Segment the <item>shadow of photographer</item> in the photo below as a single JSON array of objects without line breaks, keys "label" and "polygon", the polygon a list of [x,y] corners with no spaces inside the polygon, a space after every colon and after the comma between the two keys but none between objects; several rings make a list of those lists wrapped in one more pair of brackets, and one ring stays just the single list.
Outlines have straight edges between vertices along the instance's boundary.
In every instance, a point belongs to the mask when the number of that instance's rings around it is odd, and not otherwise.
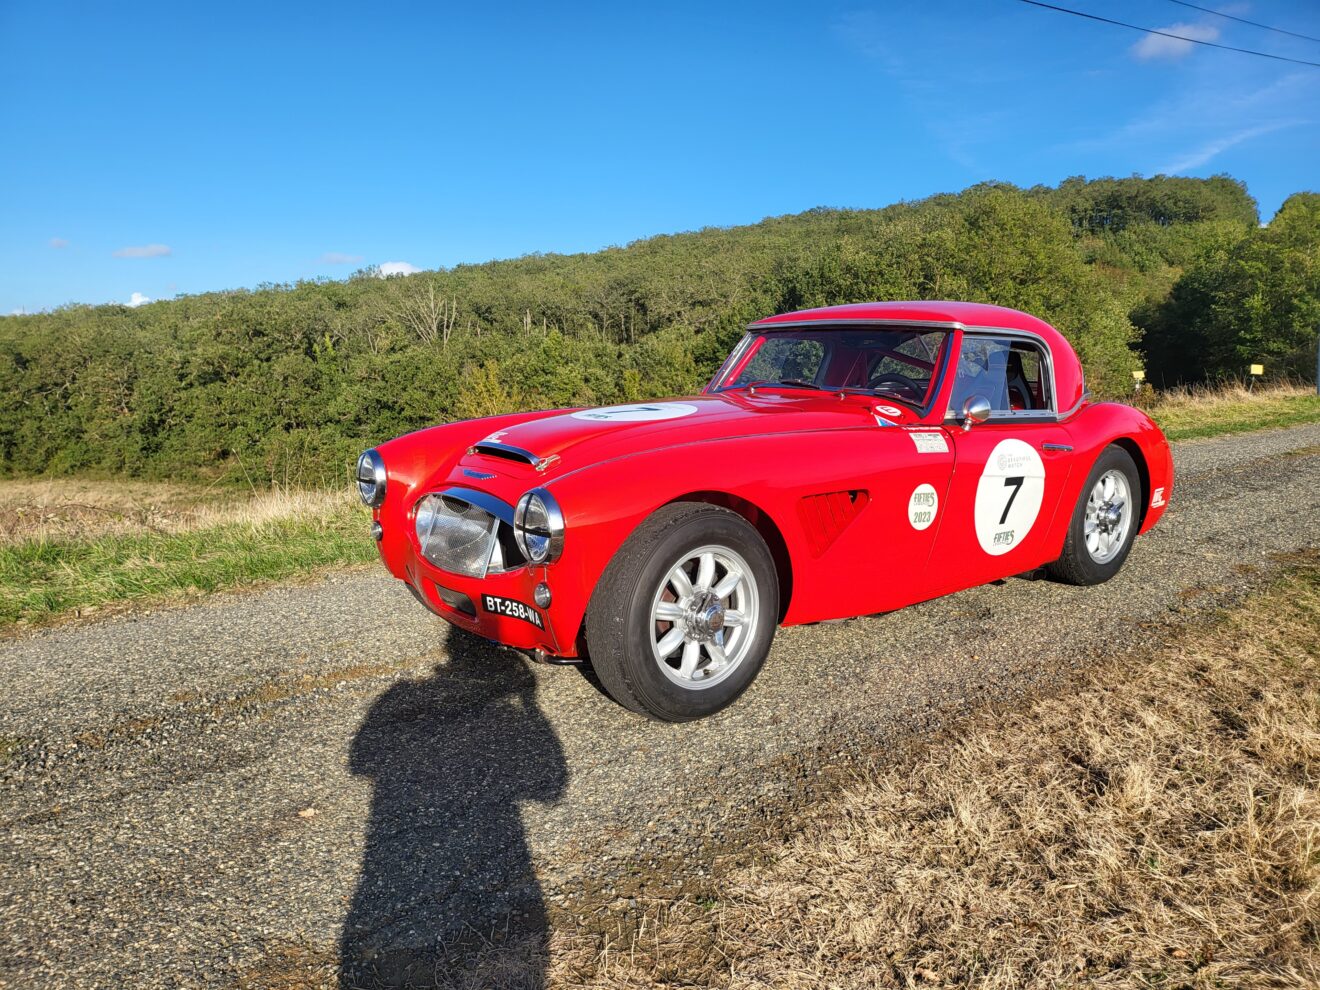
[{"label": "shadow of photographer", "polygon": [[484,934],[506,925],[521,936],[517,958],[507,960],[501,981],[511,986],[539,987],[543,982],[546,912],[523,830],[520,807],[526,801],[554,802],[562,795],[568,773],[558,737],[536,704],[536,683],[525,659],[453,628],[447,642],[449,658],[425,678],[399,681],[373,703],[352,743],[350,771],[371,780],[374,790],[360,876],[340,939],[341,987],[409,986],[444,983],[442,970],[451,965],[443,947],[465,931]]}]

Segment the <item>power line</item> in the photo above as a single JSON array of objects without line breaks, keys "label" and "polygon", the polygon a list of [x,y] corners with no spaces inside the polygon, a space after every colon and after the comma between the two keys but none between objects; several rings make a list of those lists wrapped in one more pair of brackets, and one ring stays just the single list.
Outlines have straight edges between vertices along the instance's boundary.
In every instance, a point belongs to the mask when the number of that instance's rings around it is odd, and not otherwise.
[{"label": "power line", "polygon": [[1108,18],[1067,8],[1056,6],[1036,0],[1019,0],[1022,2],[1034,6],[1146,33],[1229,51],[1258,56],[1280,61],[1320,68],[1320,62],[1307,61],[1269,53],[1233,47],[1154,29],[1147,28]]},{"label": "power line", "polygon": [[1169,2],[1192,9],[1269,31],[1313,42],[1320,42],[1320,38],[1313,37],[1227,14],[1181,0],[1169,0]]}]

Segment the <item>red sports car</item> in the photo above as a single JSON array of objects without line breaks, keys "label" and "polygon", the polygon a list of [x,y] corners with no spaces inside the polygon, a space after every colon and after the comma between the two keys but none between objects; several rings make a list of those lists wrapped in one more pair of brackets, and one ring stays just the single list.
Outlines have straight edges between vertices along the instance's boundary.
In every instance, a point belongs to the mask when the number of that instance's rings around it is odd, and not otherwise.
[{"label": "red sports car", "polygon": [[1172,492],[1172,459],[1165,437],[1146,415],[1123,404],[1091,401],[1075,351],[1055,328],[1023,312],[988,305],[951,302],[887,302],[814,309],[757,320],[699,396],[600,408],[522,413],[443,425],[397,438],[361,455],[356,475],[384,564],[432,611],[465,630],[556,663],[588,659],[603,686],[622,706],[674,722],[706,716],[728,705],[749,686],[767,657],[777,627],[882,612],[1041,567],[1072,584],[1098,584],[1119,571],[1137,535],[1156,525]]}]

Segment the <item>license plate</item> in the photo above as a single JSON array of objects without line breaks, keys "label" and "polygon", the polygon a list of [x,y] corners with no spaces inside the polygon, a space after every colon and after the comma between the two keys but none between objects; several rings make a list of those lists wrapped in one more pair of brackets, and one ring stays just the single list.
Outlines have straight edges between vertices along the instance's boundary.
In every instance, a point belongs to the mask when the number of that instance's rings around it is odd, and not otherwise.
[{"label": "license plate", "polygon": [[499,615],[516,618],[534,625],[539,629],[544,629],[544,622],[542,616],[537,610],[522,602],[515,600],[486,594],[482,596],[484,609],[488,612]]}]

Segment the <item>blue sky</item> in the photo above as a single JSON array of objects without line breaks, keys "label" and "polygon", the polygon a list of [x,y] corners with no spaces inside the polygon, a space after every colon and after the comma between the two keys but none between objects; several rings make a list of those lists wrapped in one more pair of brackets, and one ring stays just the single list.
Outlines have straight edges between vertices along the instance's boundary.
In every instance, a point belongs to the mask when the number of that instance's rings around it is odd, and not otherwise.
[{"label": "blue sky", "polygon": [[[350,273],[363,266],[393,262],[428,269],[533,252],[590,250],[664,232],[742,223],[817,206],[876,207],[990,180],[1054,184],[1072,174],[1232,174],[1246,181],[1267,220],[1290,192],[1320,187],[1320,70],[1145,36],[1014,2],[601,4],[69,3],[58,0],[0,0],[0,314],[77,302],[121,301]],[[1062,5],[1234,45],[1320,62],[1320,44],[1273,34],[1161,0],[1059,0]],[[1320,4],[1253,0],[1215,8],[1320,38]]]}]

